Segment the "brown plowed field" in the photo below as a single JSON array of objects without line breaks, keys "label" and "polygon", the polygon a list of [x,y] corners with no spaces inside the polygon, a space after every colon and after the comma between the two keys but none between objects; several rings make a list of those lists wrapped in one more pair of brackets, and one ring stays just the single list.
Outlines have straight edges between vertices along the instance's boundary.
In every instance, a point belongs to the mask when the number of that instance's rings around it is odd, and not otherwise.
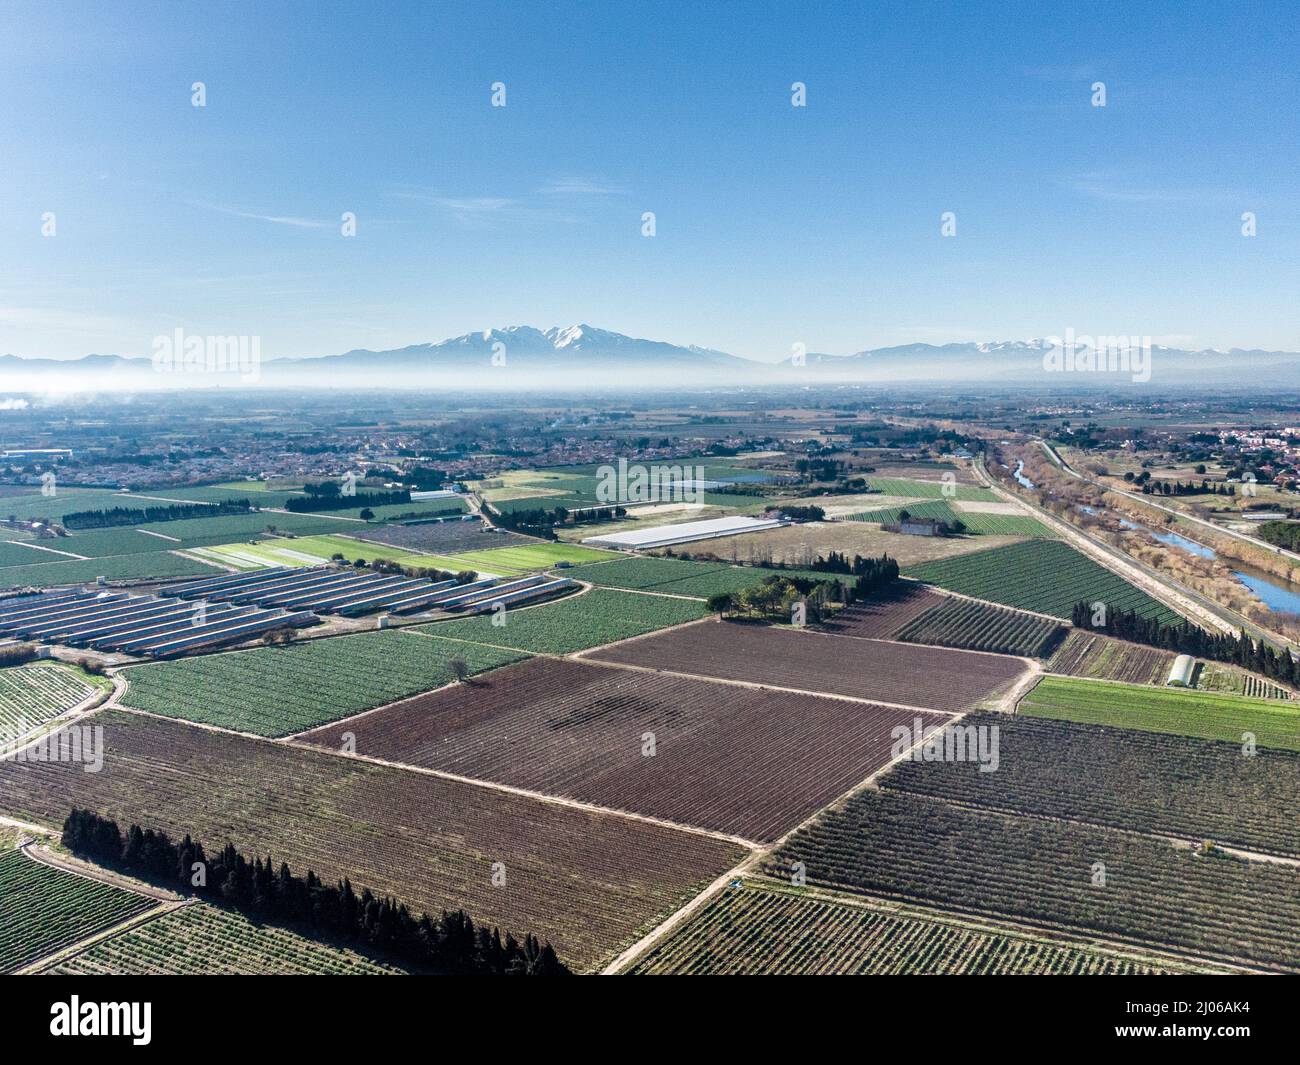
[{"label": "brown plowed field", "polygon": [[[300,875],[309,867],[327,881],[348,875],[355,886],[395,895],[417,912],[464,908],[477,920],[550,940],[564,962],[586,970],[606,960],[742,858],[744,849],[709,837],[312,750],[239,737],[170,721],[107,711],[92,719],[104,727],[104,765],[98,774],[72,763],[0,761],[0,812],[49,825],[60,825],[73,805],[91,809],[127,825],[132,822],[163,829],[176,838],[189,831],[212,851],[231,841],[243,852],[285,861]],[[493,863],[504,864],[505,884],[493,886]]]},{"label": "brown plowed field", "polygon": [[958,712],[979,702],[1011,684],[1027,667],[1017,658],[923,646],[881,642],[740,622],[702,622],[589,653],[588,659],[860,698]]},{"label": "brown plowed field", "polygon": [[1134,644],[1081,630],[1072,630],[1066,640],[1047,663],[1047,671],[1070,676],[1149,684],[1164,684],[1175,657],[1173,652]]},{"label": "brown plowed field", "polygon": [[[338,749],[346,732],[354,735],[356,753],[539,791],[761,841],[772,841],[889,762],[894,726],[913,727],[915,712],[821,697],[747,688],[704,680],[632,671],[568,660],[536,659],[493,672],[478,680],[391,705],[361,717],[307,733],[301,740]],[[926,714],[926,726],[941,724],[945,717]]]},{"label": "brown plowed field", "polygon": [[881,597],[863,601],[840,611],[819,627],[821,631],[842,635],[888,639],[926,610],[943,603],[948,598],[920,584],[905,582],[894,582]]}]

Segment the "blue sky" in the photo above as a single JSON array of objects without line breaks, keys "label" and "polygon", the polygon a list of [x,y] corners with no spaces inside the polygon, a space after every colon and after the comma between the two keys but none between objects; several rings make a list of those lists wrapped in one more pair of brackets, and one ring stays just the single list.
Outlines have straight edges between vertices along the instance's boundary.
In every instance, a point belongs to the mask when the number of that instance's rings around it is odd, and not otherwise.
[{"label": "blue sky", "polygon": [[[5,2],[0,26],[0,353],[63,357],[95,352],[147,354],[152,336],[172,332],[260,335],[266,355],[305,355],[406,345],[493,326],[589,323],[623,332],[775,359],[797,343],[836,354],[913,340],[1014,339],[1055,334],[1141,334],[1184,346],[1300,348],[1300,23],[1295,4],[1008,5],[685,3],[190,4]],[[790,107],[792,82],[807,83],[807,108]],[[1241,212],[1257,213],[1258,237],[1241,236]],[[339,235],[342,212],[357,213],[357,237]],[[1092,82],[1106,83],[1107,107],[1090,106]],[[507,107],[489,106],[494,81],[506,83]],[[957,236],[940,236],[942,212],[957,214]],[[207,84],[207,107],[190,106],[194,81]],[[641,236],[642,212],[656,212],[657,235]],[[55,213],[57,236],[40,235],[44,213]]]}]

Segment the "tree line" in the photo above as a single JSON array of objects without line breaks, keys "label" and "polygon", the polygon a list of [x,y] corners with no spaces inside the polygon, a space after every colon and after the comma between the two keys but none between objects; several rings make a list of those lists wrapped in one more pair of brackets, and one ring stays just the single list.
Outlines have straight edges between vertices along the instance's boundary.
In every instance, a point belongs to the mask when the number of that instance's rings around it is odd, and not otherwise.
[{"label": "tree line", "polygon": [[74,854],[160,884],[230,906],[256,920],[271,920],[386,953],[422,968],[451,973],[507,975],[566,975],[570,972],[550,946],[528,933],[521,944],[512,934],[475,923],[464,910],[445,911],[437,918],[412,915],[407,906],[388,896],[378,897],[365,888],[358,895],[346,878],[333,885],[325,884],[309,869],[305,878],[295,876],[284,862],[275,870],[271,858],[248,860],[230,843],[218,854],[209,858],[202,845],[187,834],[178,844],[163,833],[132,824],[124,837],[115,821],[73,807],[63,826],[63,842]]},{"label": "tree line", "polygon": [[285,502],[285,510],[297,513],[309,513],[407,503],[411,502],[410,489],[358,492],[351,495],[343,495],[335,484],[333,491],[309,491],[313,486],[308,486],[309,492],[308,496],[289,496]]},{"label": "tree line", "polygon": [[213,503],[179,504],[138,508],[117,507],[106,509],[74,512],[63,515],[62,523],[66,529],[76,530],[127,526],[252,512],[252,503],[247,499],[234,499]]},{"label": "tree line", "polygon": [[549,540],[558,539],[553,528],[563,525],[576,525],[616,521],[627,515],[626,506],[610,506],[589,507],[570,510],[560,505],[552,509],[542,508],[522,508],[501,511],[494,507],[493,521],[497,525],[508,530]]},{"label": "tree line", "polygon": [[1175,624],[1165,624],[1154,618],[1145,617],[1132,610],[1120,610],[1103,603],[1104,610],[1098,611],[1088,602],[1077,602],[1072,611],[1072,622],[1077,628],[1100,632],[1117,638],[1190,655],[1194,657],[1234,664],[1286,685],[1300,686],[1300,664],[1286,651],[1277,651],[1269,645],[1253,640],[1243,631],[1234,636],[1210,632],[1186,621]]}]

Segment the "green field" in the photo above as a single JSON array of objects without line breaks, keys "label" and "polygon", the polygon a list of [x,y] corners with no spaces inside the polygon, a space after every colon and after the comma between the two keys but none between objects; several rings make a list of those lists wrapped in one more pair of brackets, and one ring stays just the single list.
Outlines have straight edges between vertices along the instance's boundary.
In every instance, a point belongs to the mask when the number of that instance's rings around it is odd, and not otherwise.
[{"label": "green field", "polygon": [[256,649],[134,666],[122,671],[130,686],[121,703],[140,710],[269,737],[289,735],[445,684],[453,679],[447,663],[454,658],[463,659],[476,674],[525,657],[510,651],[431,639],[408,632],[392,630],[304,641],[281,647]]},{"label": "green field", "polygon": [[94,693],[97,688],[78,671],[61,665],[43,663],[0,669],[0,747],[10,740],[16,739],[39,725],[71,709]]},{"label": "green field", "polygon": [[538,543],[519,546],[495,548],[479,551],[458,552],[453,557],[463,560],[471,567],[499,573],[526,572],[550,568],[559,562],[568,562],[572,564],[590,563],[620,557],[614,552],[560,543]]},{"label": "green field", "polygon": [[962,522],[970,534],[1004,535],[1053,538],[1055,534],[1045,525],[1032,516],[1020,514],[998,514],[969,512],[955,509],[944,498],[885,507],[842,516],[841,520],[881,523],[896,523],[901,520],[901,513],[906,511],[911,518],[930,518],[948,522]]},{"label": "green field", "polygon": [[1055,538],[1056,534],[1047,526],[1030,515],[979,513],[958,510],[955,517],[966,525],[967,531],[973,534],[996,535],[1015,535],[1031,537]]},{"label": "green field", "polygon": [[1021,701],[1018,712],[1030,716],[1180,735],[1241,744],[1245,732],[1253,733],[1259,746],[1300,751],[1300,704],[1220,694],[1052,676],[1045,676]]},{"label": "green field", "polygon": [[885,495],[909,498],[932,499],[954,499],[966,501],[981,501],[990,502],[999,501],[999,497],[991,491],[981,487],[956,483],[946,484],[941,481],[934,481],[884,477],[868,475],[866,479],[869,486]]},{"label": "green field", "polygon": [[885,507],[844,516],[841,520],[857,521],[871,523],[892,524],[900,521],[905,511],[911,519],[934,519],[949,523],[964,519],[963,515],[958,515],[945,500],[940,499]]},{"label": "green field", "polygon": [[46,969],[45,973],[58,975],[396,975],[404,971],[373,960],[353,950],[313,940],[291,930],[267,924],[256,924],[237,912],[204,903],[195,903],[148,921],[99,942],[87,950]]},{"label": "green field", "polygon": [[16,849],[0,853],[0,973],[8,973],[111,927],[157,905],[152,899],[35,862]]},{"label": "green field", "polygon": [[433,623],[419,627],[419,631],[433,635],[541,653],[566,654],[698,619],[705,614],[703,604],[690,600],[594,588],[587,593],[539,606],[506,612],[503,625],[493,625],[493,619],[487,616]]},{"label": "green field", "polygon": [[397,547],[369,541],[361,541],[344,536],[327,534],[315,536],[298,536],[290,538],[272,538],[252,543],[232,543],[197,549],[197,554],[239,569],[252,569],[261,566],[312,566],[330,561],[335,554],[341,554],[348,562],[384,560],[407,566],[440,569],[456,572],[472,568],[470,564],[449,556],[419,554]]},{"label": "green field", "polygon": [[1182,618],[1114,573],[1057,540],[1030,540],[912,566],[904,570],[905,575],[966,595],[1014,607],[1035,611],[1068,620],[1077,601],[1106,602],[1114,609],[1136,610],[1139,614],[1173,624]]},{"label": "green field", "polygon": [[54,496],[42,495],[40,484],[19,486],[3,486],[6,494],[0,495],[0,516],[25,520],[61,520],[63,514],[83,510],[136,505],[131,498],[115,490],[56,486]]},{"label": "green field", "polygon": [[[483,489],[484,498],[501,513],[540,508],[551,510],[558,506],[573,510],[600,504],[597,489],[602,480],[596,475],[597,465],[589,465],[573,468],[521,471],[509,471],[488,480],[501,483],[501,487]],[[766,506],[766,497],[713,491],[708,491],[687,501],[722,507],[739,513]],[[695,464],[704,467],[703,480],[715,480],[735,476],[750,476],[756,471],[735,467],[698,463],[691,460],[673,460],[659,465],[684,468],[684,476],[693,477]],[[530,496],[530,490],[539,494]]]},{"label": "green field", "polygon": [[165,551],[83,560],[69,560],[0,569],[0,588],[45,587],[92,582],[100,575],[112,580],[138,580],[198,575],[216,576],[215,567]]},{"label": "green field", "polygon": [[0,541],[0,568],[31,565],[64,560],[74,556],[77,552],[69,553],[60,539],[43,539],[38,542],[28,537],[20,535],[6,529],[3,534],[11,539]]}]

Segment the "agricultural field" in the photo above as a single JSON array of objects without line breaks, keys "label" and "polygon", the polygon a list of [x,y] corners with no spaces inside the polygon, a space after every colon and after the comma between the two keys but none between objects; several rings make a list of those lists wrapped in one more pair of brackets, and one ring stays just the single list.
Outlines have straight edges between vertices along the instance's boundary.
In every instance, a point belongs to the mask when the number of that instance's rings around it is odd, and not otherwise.
[{"label": "agricultural field", "polygon": [[[363,502],[349,509],[321,511],[322,515],[351,519],[355,527],[362,527],[371,521],[379,522],[457,516],[467,511],[467,505],[463,499],[446,497],[426,500],[413,500],[409,502],[366,506]],[[371,512],[372,518],[361,520],[361,513],[368,508]],[[358,495],[363,494],[368,490],[359,486]]]},{"label": "agricultural field", "polygon": [[22,520],[60,521],[64,513],[117,506],[132,505],[129,497],[115,490],[64,486],[59,484],[53,497],[43,494],[41,485],[3,486],[18,489],[13,492],[6,491],[0,498],[0,516]]},{"label": "agricultural field", "polygon": [[303,641],[280,647],[259,648],[127,667],[122,673],[129,685],[121,704],[138,710],[268,737],[288,735],[448,683],[454,678],[448,664],[454,657],[464,660],[473,674],[493,669],[523,657],[518,652],[428,638],[398,629]]},{"label": "agricultural field", "polygon": [[1221,741],[1241,745],[1244,733],[1251,732],[1259,746],[1300,752],[1300,705],[1290,702],[1257,699],[1172,688],[1160,688],[1051,676],[1046,676],[1019,701],[1018,714]]},{"label": "agricultural field", "polygon": [[1057,540],[1029,540],[995,549],[909,567],[905,575],[967,595],[1005,605],[1048,614],[1067,621],[1077,601],[1106,602],[1114,609],[1135,610],[1145,617],[1155,617],[1172,624],[1182,620],[1178,615],[1114,573]]},{"label": "agricultural field", "polygon": [[618,557],[613,552],[569,544],[545,542],[536,542],[514,546],[506,546],[477,551],[460,551],[455,554],[456,559],[465,560],[466,566],[500,573],[525,572],[547,569],[560,562],[566,562],[574,565],[598,562]]},{"label": "agricultural field", "polygon": [[919,615],[944,602],[946,597],[921,584],[898,580],[869,599],[857,602],[835,613],[832,618],[819,624],[818,630],[840,635],[892,640],[898,631]]},{"label": "agricultural field", "polygon": [[887,495],[919,499],[953,499],[967,501],[998,502],[1001,498],[990,490],[975,485],[959,483],[955,475],[948,484],[941,480],[917,479],[879,476],[869,473],[866,478],[867,484],[873,489]]},{"label": "agricultural field", "polygon": [[615,561],[573,568],[565,575],[603,587],[651,591],[662,594],[706,598],[714,594],[737,592],[754,586],[771,577],[793,576],[823,580],[834,580],[838,574],[795,570],[779,570],[752,566],[741,567],[711,562],[693,561],[660,557],[622,557]]},{"label": "agricultural field", "polygon": [[[306,493],[297,489],[276,489],[266,485],[259,491],[244,487],[238,481],[222,485],[214,485],[164,488],[155,492],[139,492],[122,499],[138,498],[143,500],[164,498],[168,500],[218,502],[230,500],[248,499],[262,508],[283,508],[290,498],[302,498]],[[137,505],[125,502],[121,505]]]},{"label": "agricultural field", "polygon": [[896,638],[903,641],[1031,657],[1045,657],[1066,635],[1066,627],[1037,615],[956,597],[945,597],[943,601],[907,623],[898,632]]},{"label": "agricultural field", "polygon": [[1300,869],[1272,862],[1243,860],[1220,854],[1205,855],[1159,839],[1089,826],[959,808],[917,795],[868,790],[857,794],[798,833],[763,865],[770,876],[787,876],[792,862],[804,862],[809,885],[914,900],[975,913],[1028,920],[1055,927],[1190,952],[1209,959],[1241,960],[1280,970],[1300,971]]},{"label": "agricultural field", "polygon": [[110,580],[141,580],[203,575],[215,576],[220,574],[213,566],[163,550],[153,552],[77,560],[57,560],[58,556],[50,555],[51,562],[0,569],[0,588],[50,587],[93,582],[101,575]]},{"label": "agricultural field", "polygon": [[[353,735],[357,754],[561,796],[758,841],[772,841],[889,762],[894,726],[913,727],[915,712],[673,676],[644,673],[564,659],[535,659],[497,671],[475,682],[433,692],[303,736],[300,740],[338,750],[346,733]],[[781,777],[799,781],[799,787],[772,787]],[[926,714],[930,726],[940,725],[946,717]],[[646,735],[653,736],[653,755],[645,754]]]},{"label": "agricultural field", "polygon": [[1082,630],[1071,630],[1066,639],[1046,664],[1047,672],[1076,677],[1119,681],[1131,683],[1164,685],[1175,657],[1172,652],[1114,639]]},{"label": "agricultural field", "polygon": [[1195,687],[1205,691],[1243,695],[1251,698],[1293,700],[1297,698],[1296,694],[1287,688],[1257,675],[1219,663],[1206,661],[1201,663],[1196,678]]},{"label": "agricultural field", "polygon": [[199,549],[195,553],[240,568],[256,568],[260,566],[311,566],[330,561],[335,554],[341,554],[347,562],[385,560],[407,566],[444,569],[456,572],[472,568],[467,562],[441,556],[416,554],[398,547],[358,540],[349,535],[327,534],[264,539],[252,544],[234,543]]},{"label": "agricultural field", "polygon": [[861,511],[856,513],[843,515],[840,520],[855,521],[882,524],[892,524],[900,522],[904,514],[913,519],[933,519],[950,523],[959,520],[958,516],[945,500],[935,500],[909,503]]},{"label": "agricultural field", "polygon": [[[565,507],[570,510],[600,504],[597,489],[601,482],[594,465],[540,470],[510,471],[488,480],[499,487],[482,488],[483,496],[495,510],[506,513],[521,509]],[[742,511],[766,505],[765,497],[725,493],[711,490],[702,492],[686,501]],[[758,483],[771,478],[759,471],[704,464],[704,480],[741,479],[747,483]],[[693,477],[696,463],[690,460],[675,460],[664,465],[681,468],[686,479]]]},{"label": "agricultural field", "polygon": [[1153,975],[1185,971],[1191,966],[1068,941],[1052,940],[951,915],[855,899],[849,896],[796,893],[764,881],[747,881],[742,888],[723,891],[693,918],[624,971],[628,975]]},{"label": "agricultural field", "polygon": [[956,516],[966,527],[967,532],[977,535],[1010,535],[1040,538],[1056,538],[1056,533],[1033,516],[1022,514],[987,513],[957,509]]},{"label": "agricultural field", "polygon": [[385,544],[417,554],[456,554],[462,551],[475,551],[540,543],[534,539],[506,531],[488,531],[480,520],[358,526],[348,533],[361,540]]},{"label": "agricultural field", "polygon": [[487,615],[432,623],[418,627],[417,631],[433,636],[545,654],[563,655],[700,619],[705,613],[703,602],[605,589],[593,589],[588,592],[538,606],[506,611],[499,620],[504,624],[493,624],[494,618]]},{"label": "agricultural field", "polygon": [[96,692],[97,687],[75,670],[61,665],[40,663],[0,669],[0,747],[76,706]]},{"label": "agricultural field", "polygon": [[929,537],[887,532],[874,523],[836,520],[817,523],[803,523],[728,537],[712,548],[721,560],[762,564],[773,562],[793,566],[806,566],[819,554],[824,555],[831,550],[870,557],[887,554],[905,567],[1021,542],[1021,538],[989,535],[973,536]]},{"label": "agricultural field", "polygon": [[881,782],[881,786],[960,804],[1030,815],[1083,821],[1101,826],[1184,838],[1290,857],[1300,856],[1300,828],[1293,815],[1294,796],[1300,795],[1300,752],[1260,749],[1254,757],[1243,757],[1240,745],[1016,715],[978,714],[961,719],[960,727],[999,728],[1000,760],[996,772],[983,772],[975,761],[900,762]]},{"label": "agricultural field", "polygon": [[39,863],[17,849],[0,852],[0,973],[9,973],[126,920],[158,904],[153,899]]},{"label": "agricultural field", "polygon": [[[123,824],[144,823],[179,838],[187,832],[214,849],[229,841],[246,854],[270,855],[300,874],[310,868],[327,882],[347,875],[355,886],[403,899],[416,913],[465,908],[478,922],[550,939],[561,959],[580,971],[598,967],[743,858],[745,849],[712,837],[301,747],[274,743],[118,711],[100,711],[95,720],[104,727],[104,767],[96,774],[68,762],[0,762],[0,811],[37,824],[60,825],[71,806],[92,809]],[[494,862],[507,878],[508,890],[493,885]]]},{"label": "agricultural field", "polygon": [[[0,568],[30,565],[69,559],[78,557],[76,553],[67,551],[62,545],[62,539],[43,538],[39,541],[28,538],[0,541]],[[7,529],[3,535],[9,534]]]},{"label": "agricultural field", "polygon": [[751,683],[947,711],[964,710],[1012,684],[1026,670],[1023,661],[1013,658],[940,648],[882,642],[741,622],[709,622],[592,652],[589,659]]},{"label": "agricultural field", "polygon": [[289,929],[267,924],[255,924],[238,912],[205,903],[192,903],[116,934],[42,971],[47,974],[88,976],[109,975],[394,975],[406,970],[371,959],[355,950],[311,939]]},{"label": "agricultural field", "polygon": [[[106,560],[120,556],[157,555],[172,551],[209,548],[231,542],[261,539],[268,535],[268,527],[274,527],[284,532],[323,533],[347,527],[349,523],[306,515],[285,515],[260,512],[159,522],[137,526],[123,526],[73,531],[69,536],[41,539],[39,548],[10,546],[25,553],[20,557],[8,556],[8,565],[59,561],[61,551],[67,556]],[[128,499],[119,503],[125,506],[151,504],[151,500],[132,501]]]}]

